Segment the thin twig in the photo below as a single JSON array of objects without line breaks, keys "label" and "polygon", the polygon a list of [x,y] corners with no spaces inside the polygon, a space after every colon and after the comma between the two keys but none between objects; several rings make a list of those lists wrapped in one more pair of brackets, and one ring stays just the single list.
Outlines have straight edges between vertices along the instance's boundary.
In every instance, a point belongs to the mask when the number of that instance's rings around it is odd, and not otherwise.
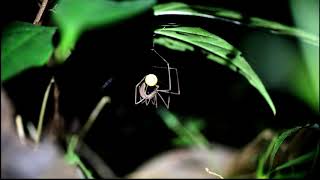
[{"label": "thin twig", "polygon": [[115,178],[116,176],[106,163],[101,159],[99,155],[91,149],[88,145],[83,142],[81,142],[81,146],[78,151],[79,155],[85,158],[89,164],[93,167],[98,174],[99,174],[100,178]]},{"label": "thin twig", "polygon": [[220,178],[220,179],[224,179],[222,176],[216,173],[211,171],[207,168],[204,169],[208,172],[206,173],[208,173],[212,175],[214,175]]},{"label": "thin twig", "polygon": [[91,127],[94,122],[102,109],[106,104],[111,102],[111,101],[110,97],[106,96],[104,96],[99,102],[95,108],[90,115],[87,122],[86,123],[82,128],[79,133],[79,137],[82,138],[83,138],[88,131]]},{"label": "thin twig", "polygon": [[40,21],[46,7],[48,2],[48,0],[42,0],[42,3],[39,10],[33,23],[34,24],[39,24]]},{"label": "thin twig", "polygon": [[37,138],[36,130],[35,126],[31,123],[33,122],[27,122],[27,127],[26,125],[29,135],[29,137],[34,141],[32,142],[36,142],[36,136]]},{"label": "thin twig", "polygon": [[25,134],[23,124],[21,115],[17,115],[16,118],[16,124],[17,132],[19,139],[22,144],[25,144],[25,139],[26,141],[25,136]]},{"label": "thin twig", "polygon": [[44,97],[43,99],[41,108],[39,118],[37,129],[36,140],[36,145],[38,144],[40,139],[43,123],[43,121],[45,113],[46,106],[48,99],[49,94],[51,87],[54,82],[54,78],[52,78],[45,92]]},{"label": "thin twig", "polygon": [[54,104],[53,110],[53,114],[52,119],[48,127],[48,134],[52,135],[52,137],[57,138],[59,138],[62,134],[63,136],[64,130],[64,123],[63,118],[60,113],[59,110],[59,100],[60,92],[57,83],[54,83],[53,88],[53,106]]}]

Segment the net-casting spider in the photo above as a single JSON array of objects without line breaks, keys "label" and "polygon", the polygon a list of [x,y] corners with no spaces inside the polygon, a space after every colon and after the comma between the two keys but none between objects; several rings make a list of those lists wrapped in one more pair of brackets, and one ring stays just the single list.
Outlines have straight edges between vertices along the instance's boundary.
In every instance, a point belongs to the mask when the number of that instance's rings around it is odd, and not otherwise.
[{"label": "net-casting spider", "polygon": [[[135,91],[135,104],[145,103],[147,106],[150,102],[157,107],[158,106],[157,99],[159,96],[167,108],[169,108],[170,100],[170,94],[179,95],[180,95],[180,90],[179,83],[178,72],[176,68],[170,67],[169,63],[159,54],[153,49],[150,49],[154,52],[166,63],[165,67],[152,66],[158,68],[163,68],[167,69],[168,77],[168,89],[161,89],[160,85],[158,85],[158,78],[157,76],[153,74],[149,74],[143,77],[141,81],[140,82],[136,84]],[[177,87],[177,92],[172,92],[172,87],[171,70],[174,70],[176,75]],[[162,93],[166,93],[168,95],[166,101],[164,97],[163,99]]]}]

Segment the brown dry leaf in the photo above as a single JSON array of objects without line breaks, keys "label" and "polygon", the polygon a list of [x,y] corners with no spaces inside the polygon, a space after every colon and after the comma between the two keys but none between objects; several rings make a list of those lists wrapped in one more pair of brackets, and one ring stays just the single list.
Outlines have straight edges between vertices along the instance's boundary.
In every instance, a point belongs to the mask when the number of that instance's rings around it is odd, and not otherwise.
[{"label": "brown dry leaf", "polygon": [[227,170],[236,154],[236,151],[232,149],[222,145],[215,144],[212,149],[208,150],[206,149],[193,147],[191,148],[177,149],[166,152],[150,160],[144,164],[135,171],[127,176],[127,178],[211,178],[215,178],[219,179],[219,176],[214,176],[206,171],[206,167],[223,177],[227,174]]},{"label": "brown dry leaf", "polygon": [[271,141],[275,134],[272,130],[267,129],[259,133],[257,137],[240,150],[238,150],[218,144],[213,144],[211,150],[195,148],[178,149],[169,151],[165,153],[161,154],[145,163],[132,173],[127,176],[127,178],[212,178],[219,179],[219,177],[206,172],[206,168],[215,173],[225,178],[243,175],[250,178],[254,178],[257,162],[258,155],[262,153]]}]

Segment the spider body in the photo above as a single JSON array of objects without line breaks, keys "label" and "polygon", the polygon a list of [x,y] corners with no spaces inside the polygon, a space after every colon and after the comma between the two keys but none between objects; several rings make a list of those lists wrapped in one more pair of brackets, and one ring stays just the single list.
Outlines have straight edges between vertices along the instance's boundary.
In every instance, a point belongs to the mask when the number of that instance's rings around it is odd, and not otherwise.
[{"label": "spider body", "polygon": [[[168,89],[161,89],[159,84],[158,86],[158,80],[157,76],[153,74],[149,74],[143,77],[140,81],[140,82],[136,84],[135,91],[135,104],[145,103],[147,106],[151,101],[153,105],[158,106],[157,99],[157,97],[161,97],[160,98],[163,102],[167,108],[169,108],[170,98],[170,94],[180,95],[180,92],[178,74],[178,72],[176,68],[172,68],[166,60],[153,49],[152,50],[166,63],[166,67],[162,67],[154,66],[156,68],[164,68],[167,70],[168,74]],[[176,75],[177,88],[177,92],[173,92],[172,90],[171,77],[171,70],[174,70]],[[167,98],[165,98],[160,94],[163,93],[167,94]]]},{"label": "spider body", "polygon": [[148,91],[148,87],[147,83],[144,82],[144,84],[143,82],[139,88],[139,92],[140,96],[144,99],[151,99],[155,97],[157,93],[157,91],[159,87],[158,85],[155,85],[154,91],[153,89],[149,94]]}]

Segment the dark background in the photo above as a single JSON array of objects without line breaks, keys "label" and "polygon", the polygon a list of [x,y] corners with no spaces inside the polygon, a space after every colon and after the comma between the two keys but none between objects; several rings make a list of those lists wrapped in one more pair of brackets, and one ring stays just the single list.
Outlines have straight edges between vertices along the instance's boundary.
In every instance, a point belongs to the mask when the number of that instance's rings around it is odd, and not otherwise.
[{"label": "dark background", "polygon": [[[43,95],[52,75],[54,75],[60,90],[60,110],[65,120],[67,129],[75,118],[84,123],[95,106],[104,94],[111,97],[112,103],[105,107],[85,139],[86,143],[99,154],[117,175],[122,176],[132,171],[144,161],[166,150],[174,148],[171,141],[176,135],[168,129],[157,114],[155,106],[134,105],[134,87],[148,71],[148,68],[158,61],[151,52],[153,31],[161,24],[172,22],[185,25],[200,26],[220,36],[241,50],[250,63],[250,54],[240,47],[241,37],[256,30],[217,21],[186,17],[154,17],[151,10],[139,16],[108,28],[90,31],[83,34],[69,60],[63,65],[53,68],[34,68],[26,71],[3,84],[16,107],[16,111],[27,121],[37,122]],[[277,108],[277,117],[273,115],[268,105],[260,94],[239,74],[231,71],[225,67],[207,60],[199,52],[178,52],[156,46],[157,51],[170,62],[170,66],[178,68],[180,81],[181,95],[171,97],[170,111],[178,115],[182,121],[189,116],[203,118],[207,127],[202,131],[209,140],[239,148],[246,144],[265,128],[281,129],[288,128],[314,121],[317,117],[304,103],[281,89],[271,88],[266,84],[267,89]],[[287,1],[252,1],[230,0],[218,1],[210,0],[196,1],[184,1],[185,2],[228,8],[242,12],[249,17],[254,16],[276,21],[289,25],[293,25]],[[18,8],[16,1],[6,1],[1,7],[7,9],[2,13],[4,27],[10,21],[18,20],[32,23],[38,9],[37,5],[32,1],[21,1]],[[102,89],[103,84],[112,77],[112,84]],[[291,38],[292,42],[299,52],[296,40]],[[57,33],[56,40],[60,37]],[[49,19],[48,14],[45,19]]]}]

